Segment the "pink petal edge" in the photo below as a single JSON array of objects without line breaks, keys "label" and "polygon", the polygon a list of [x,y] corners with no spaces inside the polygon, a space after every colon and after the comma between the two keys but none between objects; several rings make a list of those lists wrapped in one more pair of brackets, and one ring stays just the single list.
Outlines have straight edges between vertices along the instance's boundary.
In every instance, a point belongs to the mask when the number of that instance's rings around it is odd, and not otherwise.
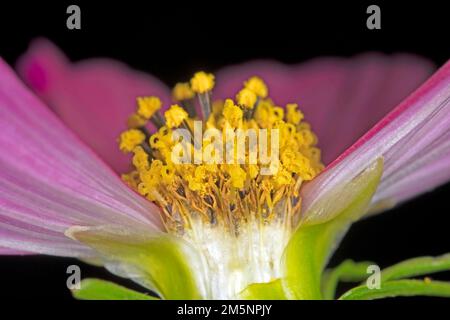
[{"label": "pink petal edge", "polygon": [[304,203],[305,219],[310,222],[323,217],[308,216],[308,210],[323,199],[336,188],[342,187],[376,159],[380,157],[384,157],[384,169],[382,179],[372,201],[373,208],[384,204],[391,205],[404,201],[419,194],[430,190],[450,180],[450,119],[450,62],[448,62],[427,81],[328,166],[324,172],[303,188],[302,192]]},{"label": "pink petal edge", "polygon": [[146,95],[155,95],[160,97],[166,105],[170,102],[170,94],[168,88],[159,80],[151,76],[131,69],[119,62],[107,59],[92,59],[72,64],[61,51],[49,41],[44,39],[37,39],[31,44],[29,50],[19,59],[17,70],[26,83],[45,101],[63,121],[72,130],[120,174],[129,170],[130,158],[119,151],[117,141],[119,134],[126,129],[126,123],[128,116],[136,109],[136,97]]},{"label": "pink petal edge", "polygon": [[318,137],[324,163],[328,164],[353,143],[430,76],[434,68],[428,60],[408,54],[385,55],[378,53],[366,53],[349,58],[336,58],[330,57],[318,58],[296,65],[287,65],[272,61],[256,61],[228,67],[218,71],[214,98],[233,97],[242,87],[243,82],[251,76],[258,75],[268,84],[270,97],[279,105],[295,102],[304,113],[306,121],[310,123]]},{"label": "pink petal edge", "polygon": [[32,255],[33,253],[25,251],[21,251],[8,248],[1,248],[0,246],[0,256],[3,255],[12,255],[16,256],[21,255]]},{"label": "pink petal edge", "polygon": [[71,132],[62,123],[42,102],[25,87],[6,63],[0,60],[0,124],[1,130],[0,143],[0,185],[0,247],[10,248],[16,250],[63,256],[89,256],[93,254],[91,249],[66,237],[64,233],[68,227],[75,225],[90,226],[117,224],[130,227],[145,228],[150,232],[159,232],[162,228],[157,207],[135,193],[122,182],[113,171]]}]

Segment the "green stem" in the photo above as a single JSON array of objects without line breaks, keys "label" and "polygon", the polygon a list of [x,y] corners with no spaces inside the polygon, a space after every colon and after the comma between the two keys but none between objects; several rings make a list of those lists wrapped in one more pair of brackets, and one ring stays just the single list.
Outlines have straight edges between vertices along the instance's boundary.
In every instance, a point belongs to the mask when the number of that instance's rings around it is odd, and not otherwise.
[{"label": "green stem", "polygon": [[438,257],[420,257],[406,260],[387,268],[382,271],[382,276],[381,278],[382,282],[404,278],[415,277],[438,272],[450,270],[450,254],[446,254]]},{"label": "green stem", "polygon": [[425,296],[446,297],[450,297],[450,283],[439,281],[413,280],[397,280],[395,281],[390,281],[383,283],[379,289],[370,289],[365,285],[358,286],[348,291],[339,298],[341,300],[367,300],[378,299],[401,296]]},{"label": "green stem", "polygon": [[323,282],[322,289],[324,299],[330,300],[335,298],[335,294],[337,285],[340,281],[347,282],[359,282],[364,280],[368,277],[367,270],[368,266],[374,264],[373,262],[360,262],[356,263],[351,260],[346,260],[332,270],[328,270],[324,275],[322,279]]}]

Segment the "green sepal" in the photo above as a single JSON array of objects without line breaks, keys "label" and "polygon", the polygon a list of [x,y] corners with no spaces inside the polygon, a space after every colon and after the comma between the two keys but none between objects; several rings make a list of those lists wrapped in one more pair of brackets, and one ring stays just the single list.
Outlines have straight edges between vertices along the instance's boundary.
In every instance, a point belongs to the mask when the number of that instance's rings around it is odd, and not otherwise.
[{"label": "green sepal", "polygon": [[135,291],[114,283],[112,282],[92,278],[88,278],[81,281],[80,285],[80,289],[76,289],[72,290],[72,294],[76,299],[87,300],[159,300],[159,298]]},{"label": "green sepal", "polygon": [[238,296],[240,299],[251,300],[286,300],[287,298],[283,290],[282,284],[280,279],[277,279],[270,282],[264,283],[254,283],[246,287]]},{"label": "green sepal", "polygon": [[102,226],[100,227],[73,227],[66,232],[70,237],[88,245],[100,253],[106,265],[114,265],[114,269],[119,269],[135,281],[155,292],[164,299],[203,299],[205,294],[202,266],[197,252],[184,241],[164,233],[152,235],[144,230],[128,229],[122,226]]},{"label": "green sepal", "polygon": [[[330,196],[340,210],[338,213],[334,212],[330,213],[332,219],[319,224],[300,225],[291,238],[285,250],[282,260],[282,269],[284,273],[281,284],[289,299],[322,299],[321,284],[322,272],[328,258],[339,239],[345,232],[351,223],[359,218],[365,213],[382,175],[383,167],[383,161],[381,157],[357,176],[348,184],[340,187],[346,197],[340,197],[345,200],[345,205],[339,204],[340,198],[335,194]],[[330,199],[321,199],[329,204]],[[303,215],[308,216],[308,211]]]}]

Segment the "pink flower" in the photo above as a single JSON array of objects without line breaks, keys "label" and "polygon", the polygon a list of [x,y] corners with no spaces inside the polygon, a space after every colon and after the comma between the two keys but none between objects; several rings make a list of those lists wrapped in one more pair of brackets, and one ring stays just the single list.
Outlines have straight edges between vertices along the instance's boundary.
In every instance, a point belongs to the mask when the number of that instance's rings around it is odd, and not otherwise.
[{"label": "pink flower", "polygon": [[[18,72],[35,93],[30,91],[4,62],[0,62],[0,195],[0,254],[34,253],[76,257],[85,259],[101,257],[105,266],[114,272],[133,278],[135,273],[139,275],[136,280],[166,297],[176,297],[175,290],[164,281],[154,280],[155,275],[136,264],[129,246],[165,236],[159,208],[133,191],[121,181],[117,174],[125,171],[131,160],[117,148],[117,137],[126,127],[125,119],[134,110],[136,96],[155,95],[160,97],[166,107],[170,101],[170,90],[156,78],[129,69],[120,63],[103,59],[72,63],[50,43],[38,39],[20,60],[18,66]],[[425,59],[403,54],[388,56],[371,52],[350,58],[319,58],[303,64],[290,66],[270,61],[257,61],[225,68],[217,72],[214,96],[220,98],[233,97],[247,78],[256,75],[265,80],[270,90],[270,96],[278,104],[297,102],[318,136],[326,170],[301,188],[303,225],[319,225],[335,219],[354,199],[355,181],[379,159],[383,159],[383,172],[375,193],[357,216],[370,212],[379,212],[450,181],[450,62],[444,65],[430,77],[433,68]],[[208,283],[201,274],[192,285],[201,293],[194,297],[210,297]],[[182,252],[197,255],[192,248],[183,247]],[[79,237],[85,230],[98,232]],[[201,268],[191,261],[189,268]],[[109,240],[116,249],[109,249]],[[149,261],[156,259],[149,253]]]}]

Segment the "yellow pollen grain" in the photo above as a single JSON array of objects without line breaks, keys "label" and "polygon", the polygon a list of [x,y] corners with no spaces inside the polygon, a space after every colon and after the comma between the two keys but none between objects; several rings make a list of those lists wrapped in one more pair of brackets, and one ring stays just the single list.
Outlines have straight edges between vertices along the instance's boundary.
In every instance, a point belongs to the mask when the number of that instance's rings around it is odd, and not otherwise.
[{"label": "yellow pollen grain", "polygon": [[243,113],[242,109],[235,105],[231,99],[227,99],[225,102],[223,109],[223,116],[228,123],[234,128],[238,128],[241,124],[243,117]]},{"label": "yellow pollen grain", "polygon": [[262,79],[258,77],[254,76],[249,79],[245,82],[244,83],[244,87],[250,90],[255,93],[258,97],[262,98],[266,98],[268,94],[268,89],[266,85]]},{"label": "yellow pollen grain", "polygon": [[142,117],[146,119],[150,119],[161,107],[162,104],[160,99],[158,97],[152,96],[148,96],[150,97],[138,97],[137,100],[138,105],[137,114]]},{"label": "yellow pollen grain", "polygon": [[134,113],[128,117],[127,126],[130,128],[137,128],[145,126],[147,122],[147,119],[144,118],[139,115],[139,114]]},{"label": "yellow pollen grain", "polygon": [[249,164],[248,171],[249,175],[251,179],[252,179],[256,178],[259,173],[259,169],[258,165],[252,164],[250,166]]},{"label": "yellow pollen grain", "polygon": [[231,183],[234,188],[241,189],[245,186],[244,185],[246,178],[246,171],[242,169],[239,165],[233,165],[229,166],[227,171],[230,176],[231,182]]},{"label": "yellow pollen grain", "polygon": [[293,103],[286,105],[286,119],[288,122],[293,124],[296,125],[298,124],[303,120],[304,116],[302,112],[298,110],[298,105]]},{"label": "yellow pollen grain", "polygon": [[166,165],[162,167],[161,174],[162,182],[169,185],[174,181],[175,174],[174,176],[174,170],[171,166],[167,165]]},{"label": "yellow pollen grain", "polygon": [[187,178],[189,184],[189,188],[193,191],[198,191],[203,194],[206,190],[207,185],[205,182],[206,177],[207,179],[208,171],[205,165],[200,165],[195,168],[193,175],[188,175]]},{"label": "yellow pollen grain", "polygon": [[172,128],[178,127],[182,122],[188,118],[188,113],[182,108],[178,105],[176,104],[171,106],[169,110],[166,111],[164,115],[165,115],[167,127]]},{"label": "yellow pollen grain", "polygon": [[121,134],[119,140],[119,147],[121,151],[125,153],[132,152],[134,148],[142,143],[145,139],[145,135],[142,131],[135,129],[129,129]]},{"label": "yellow pollen grain", "polygon": [[189,83],[177,83],[174,87],[172,91],[172,96],[175,101],[182,101],[191,99],[195,96],[195,92],[190,87]]},{"label": "yellow pollen grain", "polygon": [[149,162],[148,161],[149,157],[148,155],[141,146],[138,146],[133,149],[133,155],[134,153],[132,160],[133,165],[139,170],[145,169],[149,166]]},{"label": "yellow pollen grain", "polygon": [[281,168],[274,177],[274,179],[275,187],[279,187],[278,188],[282,186],[289,185],[292,181],[292,175],[290,171],[285,168]]},{"label": "yellow pollen grain", "polygon": [[136,170],[134,170],[129,173],[121,175],[122,180],[132,188],[132,189],[137,190],[138,186],[139,182],[140,184],[139,172]]},{"label": "yellow pollen grain", "polygon": [[257,97],[255,93],[249,89],[248,88],[244,88],[236,95],[236,99],[238,104],[243,106],[248,109],[252,109],[257,101]]},{"label": "yellow pollen grain", "polygon": [[284,109],[280,107],[273,107],[272,111],[275,121],[280,120],[282,120],[284,117]]},{"label": "yellow pollen grain", "polygon": [[190,81],[192,90],[197,93],[201,93],[199,94],[205,93],[212,90],[214,86],[215,82],[214,81],[214,75],[210,73],[206,73],[202,71],[195,73],[193,77]]}]

